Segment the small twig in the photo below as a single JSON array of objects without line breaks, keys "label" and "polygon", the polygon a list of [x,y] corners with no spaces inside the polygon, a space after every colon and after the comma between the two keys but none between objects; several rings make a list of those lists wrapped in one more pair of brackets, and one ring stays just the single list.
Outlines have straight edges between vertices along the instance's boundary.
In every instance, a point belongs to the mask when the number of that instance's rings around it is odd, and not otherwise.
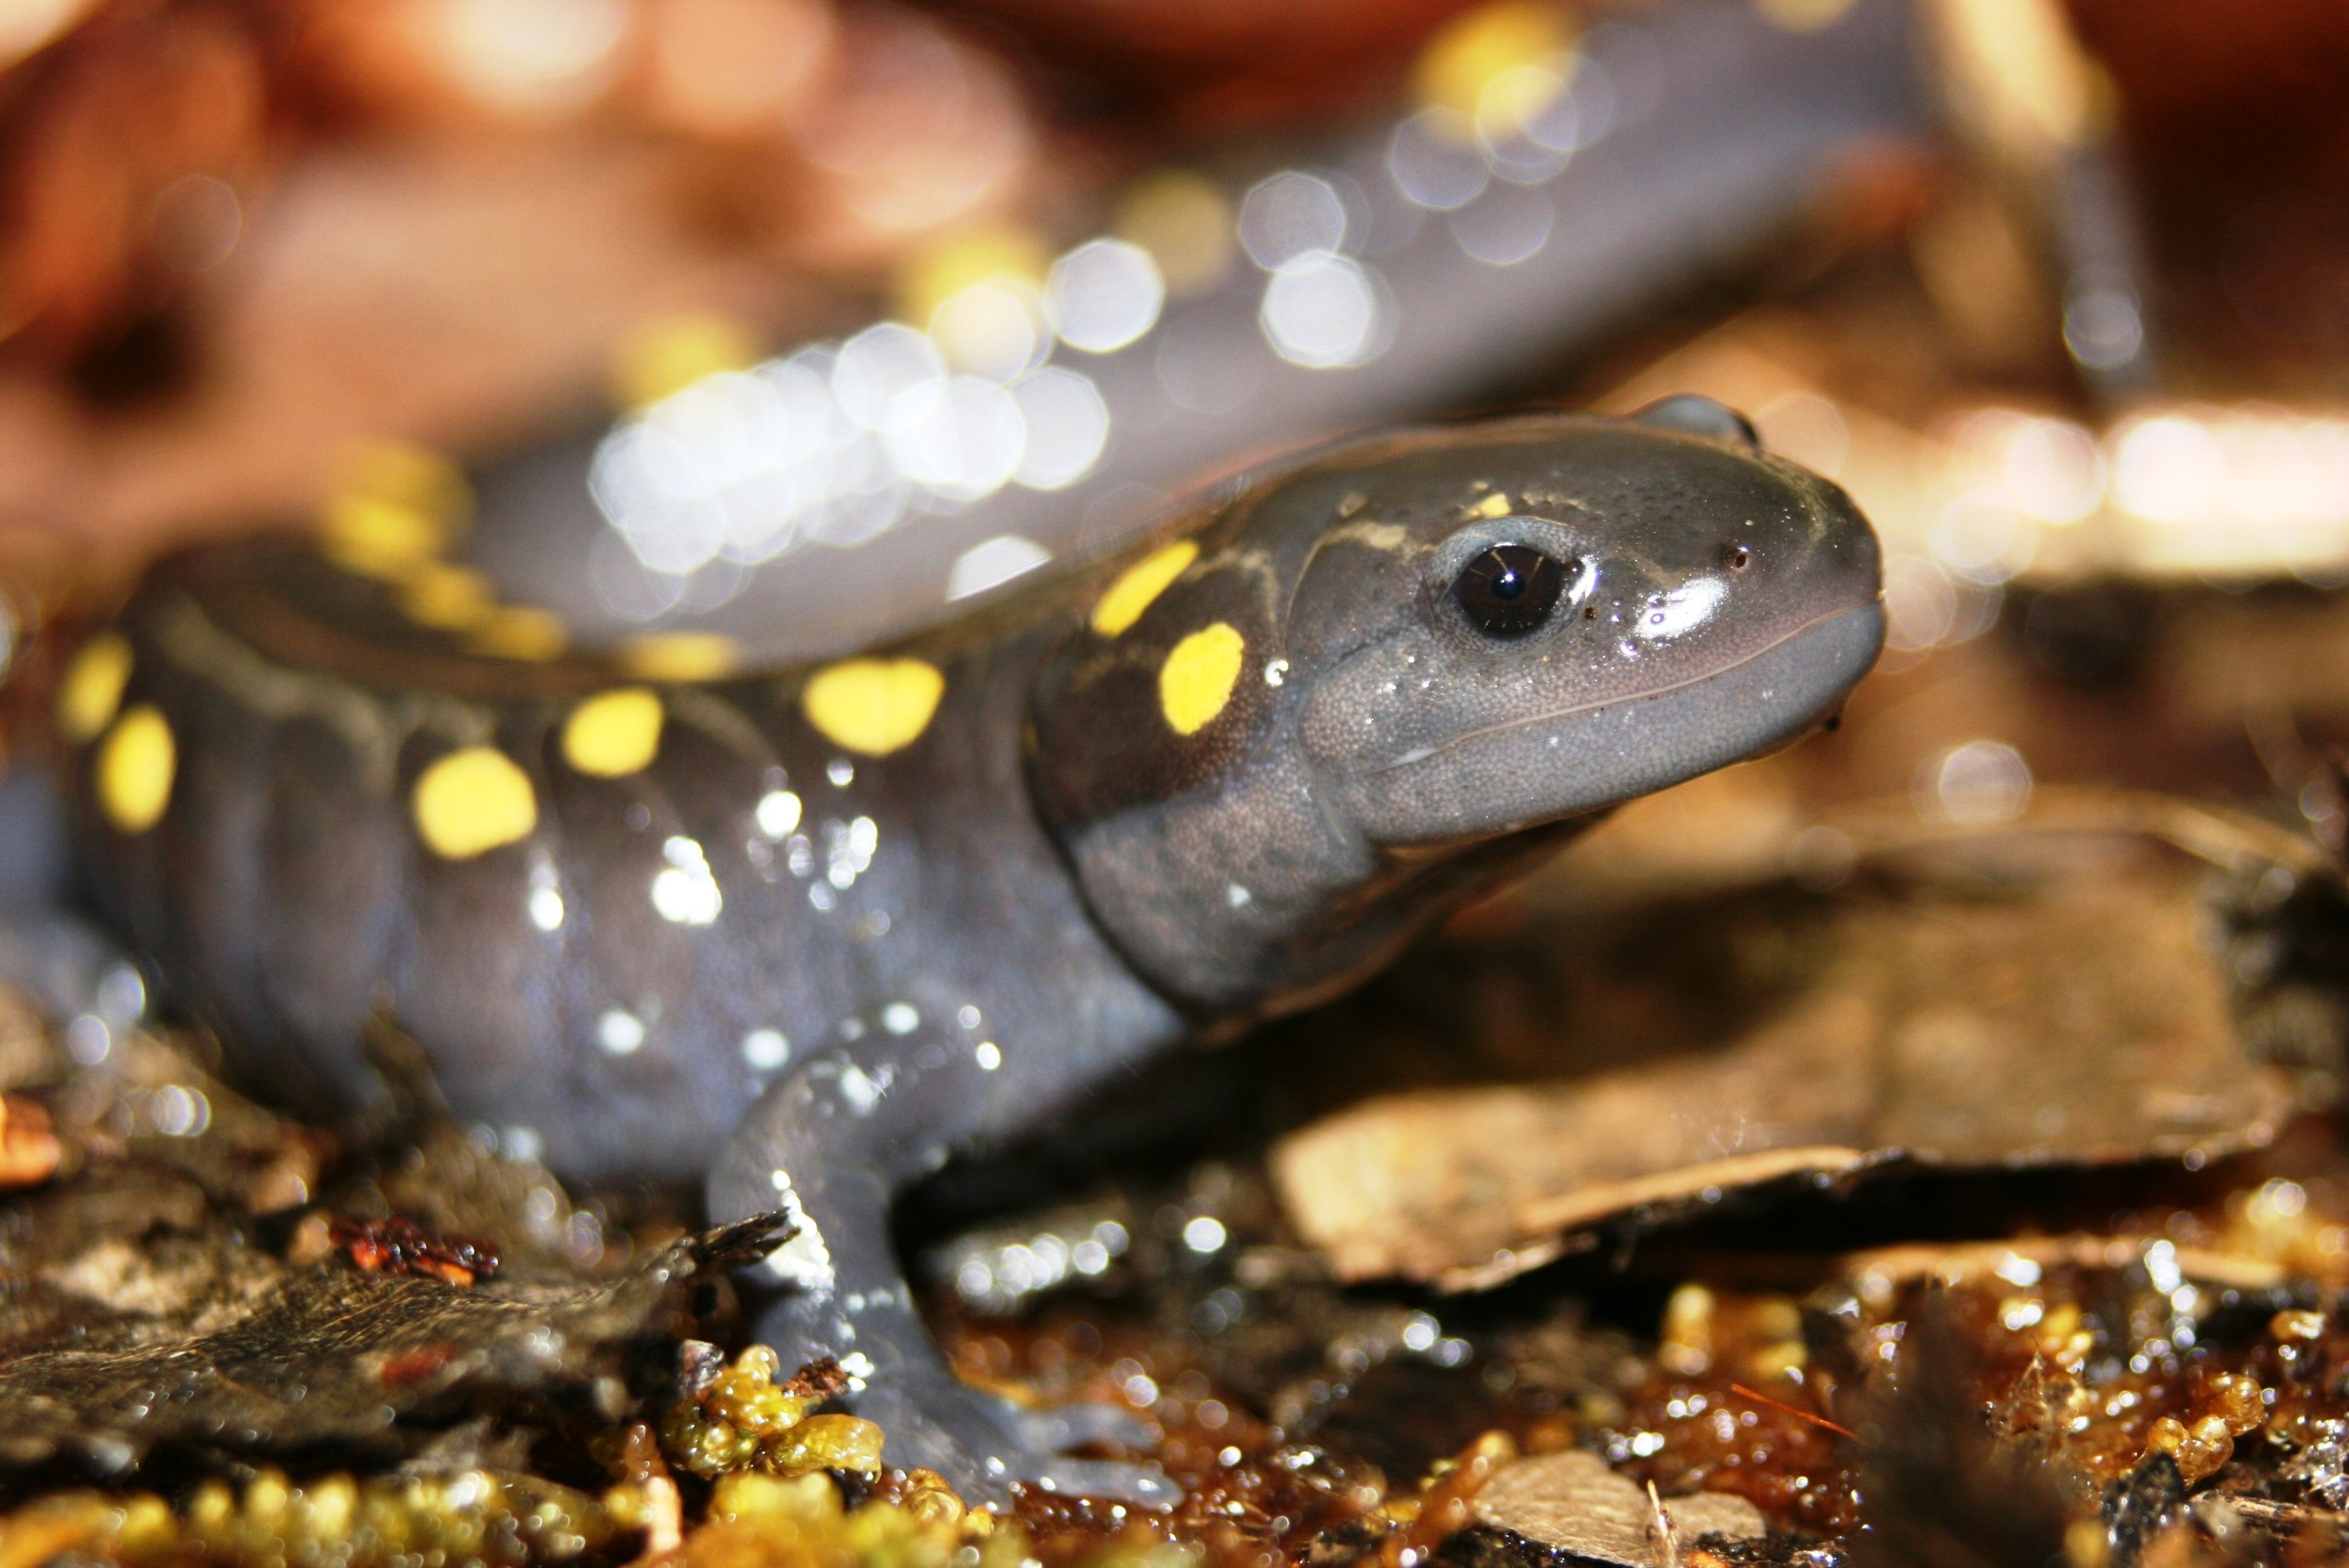
[{"label": "small twig", "polygon": [[1733,1392],[1850,1439],[1857,1440],[1858,1433],[1826,1418],[1797,1408],[1742,1384],[1733,1382],[1729,1386]]},{"label": "small twig", "polygon": [[1656,1540],[1661,1555],[1661,1568],[1682,1568],[1676,1529],[1668,1511],[1661,1501],[1654,1481],[1647,1481],[1647,1491],[1651,1509],[1651,1533]]}]

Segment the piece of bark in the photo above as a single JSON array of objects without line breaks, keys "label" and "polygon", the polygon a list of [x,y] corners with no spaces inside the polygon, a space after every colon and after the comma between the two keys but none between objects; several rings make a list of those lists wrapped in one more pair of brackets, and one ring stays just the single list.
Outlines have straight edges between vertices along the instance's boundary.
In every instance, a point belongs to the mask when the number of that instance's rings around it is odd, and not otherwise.
[{"label": "piece of bark", "polygon": [[467,1289],[409,1275],[361,1272],[338,1260],[292,1267],[249,1245],[233,1229],[204,1218],[202,1198],[181,1175],[135,1166],[94,1178],[25,1213],[25,1234],[81,1237],[81,1245],[3,1260],[13,1284],[0,1308],[0,1470],[65,1458],[108,1475],[129,1470],[158,1444],[180,1444],[238,1454],[281,1454],[313,1446],[394,1460],[449,1414],[583,1403],[599,1410],[621,1391],[629,1349],[658,1331],[688,1281],[751,1261],[776,1239],[772,1222],[756,1220],[691,1238],[638,1259],[626,1272],[602,1280],[490,1280]]},{"label": "piece of bark", "polygon": [[[1272,1167],[1290,1218],[1349,1280],[1394,1274],[1459,1288],[1492,1283],[1557,1254],[1605,1221],[1701,1209],[1770,1183],[1836,1182],[1891,1161],[1982,1169],[2215,1156],[2268,1142],[2294,1107],[2292,1077],[2256,1057],[2241,1037],[2201,892],[2207,867],[2137,836],[2013,835],[1936,848],[1932,864],[1873,864],[1824,899],[1785,882],[1702,905],[1545,925],[1433,954],[1469,1054],[1550,1069],[1529,1082],[1423,1089],[1372,1100],[1309,1125],[1277,1146]],[[1405,1007],[1373,994],[1348,1017],[1392,1052]],[[1457,1037],[1421,1047],[1463,1055]]]},{"label": "piece of bark", "polygon": [[1550,1558],[1631,1568],[1661,1568],[1667,1560],[1663,1542],[1665,1522],[1683,1563],[1691,1561],[1690,1550],[1710,1536],[1734,1541],[1758,1540],[1767,1532],[1764,1517],[1751,1501],[1729,1493],[1705,1492],[1656,1501],[1647,1491],[1588,1451],[1570,1449],[1516,1460],[1495,1473],[1475,1498],[1473,1507],[1480,1525],[1530,1542]]}]

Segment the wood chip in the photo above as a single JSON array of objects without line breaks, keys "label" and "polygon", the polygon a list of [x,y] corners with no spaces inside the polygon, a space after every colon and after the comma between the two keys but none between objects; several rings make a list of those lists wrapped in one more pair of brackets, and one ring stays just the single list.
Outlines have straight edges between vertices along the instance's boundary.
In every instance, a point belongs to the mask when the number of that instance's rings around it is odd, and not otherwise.
[{"label": "wood chip", "polygon": [[1409,970],[1345,1015],[1371,1052],[1410,1048],[1397,1032],[1426,1027],[1431,1006],[1452,1013],[1448,1036],[1418,1042],[1431,1057],[1483,1057],[1551,1070],[1531,1081],[1422,1089],[1370,1100],[1309,1125],[1276,1147],[1273,1171],[1290,1218],[1346,1279],[1397,1274],[1461,1289],[1497,1282],[1580,1243],[1595,1227],[1630,1215],[1655,1222],[1771,1184],[1847,1181],[1890,1162],[1989,1169],[2217,1156],[2269,1141],[2293,1109],[2294,1080],[2245,1047],[2203,894],[2209,864],[2141,834],[2016,833],[1934,847],[1930,864],[1870,862],[1831,897],[1774,882],[1726,899],[1543,923],[1434,949],[1415,994]]},{"label": "wood chip", "polygon": [[1669,1529],[1661,1529],[1651,1491],[1614,1471],[1597,1455],[1578,1449],[1525,1458],[1506,1466],[1480,1491],[1473,1505],[1478,1522],[1575,1560],[1629,1568],[1664,1568],[1666,1540],[1679,1542],[1683,1563],[1698,1560],[1690,1549],[1714,1536],[1743,1542],[1765,1535],[1766,1524],[1756,1506],[1742,1497],[1711,1491],[1661,1501]]}]

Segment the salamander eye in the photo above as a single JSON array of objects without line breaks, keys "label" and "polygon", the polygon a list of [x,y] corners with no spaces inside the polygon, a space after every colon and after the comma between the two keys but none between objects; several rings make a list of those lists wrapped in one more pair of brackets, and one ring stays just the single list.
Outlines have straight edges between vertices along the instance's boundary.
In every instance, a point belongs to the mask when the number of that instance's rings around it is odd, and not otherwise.
[{"label": "salamander eye", "polygon": [[1489,636],[1511,639],[1530,634],[1545,624],[1567,586],[1580,569],[1580,562],[1561,562],[1530,546],[1505,542],[1478,553],[1463,568],[1452,585],[1453,595],[1472,624]]}]

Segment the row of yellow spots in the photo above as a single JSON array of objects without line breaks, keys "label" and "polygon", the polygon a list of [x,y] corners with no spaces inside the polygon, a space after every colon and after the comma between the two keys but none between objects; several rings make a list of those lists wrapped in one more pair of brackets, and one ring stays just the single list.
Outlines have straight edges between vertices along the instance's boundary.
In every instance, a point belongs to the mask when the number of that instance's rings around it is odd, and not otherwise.
[{"label": "row of yellow spots", "polygon": [[[1163,717],[1178,736],[1190,737],[1206,727],[1226,707],[1245,663],[1245,636],[1227,622],[1216,621],[1178,640],[1160,667],[1158,686]],[[1195,541],[1183,540],[1161,548],[1126,568],[1096,602],[1090,620],[1094,632],[1112,640],[1134,624],[1156,600],[1195,562],[1199,552]]]},{"label": "row of yellow spots", "polygon": [[[124,833],[141,833],[160,820],[171,799],[177,761],[177,747],[168,722],[151,703],[120,710],[134,663],[131,646],[119,634],[106,633],[87,643],[67,671],[56,698],[60,735],[76,746],[99,741],[92,769],[95,795],[108,820]],[[411,796],[411,816],[426,846],[443,858],[461,861],[520,841],[536,829],[538,810],[534,789],[525,770],[494,747],[476,744],[437,758],[419,774]],[[802,695],[802,709],[811,724],[834,744],[863,756],[880,758],[910,745],[926,731],[944,695],[945,678],[936,666],[915,658],[855,658],[826,667],[810,679]],[[657,759],[666,722],[663,701],[648,686],[611,689],[581,701],[566,717],[558,736],[559,751],[569,767],[590,777],[617,779],[641,771]]]},{"label": "row of yellow spots", "polygon": [[[1423,49],[1413,72],[1414,97],[1440,131],[1471,142],[1480,134],[1495,140],[1519,131],[1553,103],[1570,74],[1575,31],[1570,7],[1555,0],[1489,0],[1454,17]],[[1232,204],[1221,186],[1199,172],[1171,167],[1147,172],[1118,195],[1112,228],[1116,236],[1150,253],[1170,293],[1180,298],[1204,293],[1224,278],[1237,248]],[[1050,266],[1050,251],[1041,236],[1017,225],[985,223],[952,232],[916,254],[898,279],[896,310],[901,319],[931,331],[952,359],[963,335],[951,314],[951,302],[973,285],[993,284],[1032,298],[1040,294]],[[1848,7],[1853,0],[1758,0],[1766,14],[1818,13],[1825,21]],[[627,407],[685,380],[637,375],[620,377]],[[671,356],[686,365],[692,347],[714,344],[708,328],[688,316],[672,329],[684,347]],[[709,361],[715,347],[703,346],[705,368],[741,368],[744,365]],[[641,348],[625,365],[648,358]]]},{"label": "row of yellow spots", "polygon": [[[479,745],[457,749],[429,764],[419,777],[411,797],[412,816],[421,841],[435,853],[450,860],[466,860],[524,839],[536,829],[539,808],[529,774],[495,747]],[[591,777],[616,779],[640,772],[657,758],[666,714],[658,695],[647,686],[626,686],[604,692],[582,701],[566,717],[558,736],[559,751],[571,769]]]},{"label": "row of yellow spots", "polygon": [[152,704],[139,704],[123,712],[120,706],[133,666],[133,652],[126,638],[109,632],[92,639],[75,657],[59,686],[56,704],[57,728],[68,742],[78,745],[99,740],[93,769],[93,785],[101,810],[119,830],[130,833],[142,832],[160,820],[169,801],[176,771],[176,744],[167,721]]},{"label": "row of yellow spots", "polygon": [[[418,831],[429,849],[447,859],[464,860],[523,840],[537,827],[535,789],[524,769],[492,746],[474,746],[455,750],[427,767],[419,776],[410,802]],[[802,693],[802,712],[816,729],[843,748],[876,758],[904,748],[925,733],[944,694],[944,676],[936,666],[916,658],[857,658],[829,666],[812,676]],[[633,686],[605,692],[581,702],[565,718],[557,743],[564,761],[579,773],[609,779],[629,776],[649,767],[658,755],[666,714],[657,692]]]},{"label": "row of yellow spots", "polygon": [[[402,613],[420,626],[460,637],[471,653],[522,662],[547,662],[564,655],[570,640],[559,616],[541,607],[502,603],[485,575],[443,558],[463,531],[473,504],[469,485],[456,467],[426,449],[397,442],[374,442],[357,448],[346,461],[342,481],[323,512],[318,542],[328,557],[344,569],[388,583]],[[740,664],[740,647],[729,637],[706,632],[649,633],[625,643],[616,653],[619,665],[640,679],[678,682],[714,679],[731,672]]]},{"label": "row of yellow spots", "polygon": [[470,487],[455,466],[425,449],[397,441],[357,444],[345,456],[340,481],[323,511],[318,542],[328,557],[347,571],[384,582],[394,589],[403,613],[422,626],[464,636],[473,652],[534,663],[558,657],[568,643],[562,623],[551,613],[535,607],[502,605],[483,575],[441,559],[467,526],[473,503]]},{"label": "row of yellow spots", "polygon": [[[152,703],[120,708],[133,666],[133,649],[119,633],[93,638],[74,659],[57,690],[57,718],[60,733],[74,745],[98,741],[93,766],[93,791],[107,820],[126,835],[142,833],[160,820],[169,804],[176,773],[177,745],[168,722]],[[410,795],[411,816],[424,845],[444,859],[465,860],[520,841],[535,830],[539,814],[534,787],[525,770],[494,746],[476,745],[455,749],[423,769]],[[810,679],[802,695],[808,721],[834,744],[863,755],[880,758],[911,744],[926,729],[944,694],[944,676],[933,665],[913,658],[856,658],[826,667]],[[657,758],[666,714],[659,695],[647,686],[623,686],[591,696],[572,708],[559,733],[558,747],[567,765],[590,777],[617,779],[641,771]]]},{"label": "row of yellow spots", "polygon": [[[124,833],[141,833],[160,820],[171,799],[178,752],[169,724],[151,703],[119,711],[132,670],[133,650],[118,633],[97,636],[78,655],[59,687],[57,708],[59,731],[72,744],[99,740],[93,773],[97,799],[109,821]],[[525,769],[492,745],[458,748],[427,766],[411,793],[411,813],[419,836],[435,854],[461,861],[523,840],[538,825],[536,792]],[[879,758],[909,746],[926,731],[943,697],[946,677],[936,665],[913,657],[858,657],[815,672],[802,689],[802,711],[813,728],[844,750]],[[613,688],[581,701],[565,717],[557,742],[565,764],[586,776],[616,779],[641,771],[657,758],[665,722],[665,705],[648,686]],[[1245,663],[1246,639],[1231,624],[1218,620],[1179,639],[1161,666],[1158,684],[1163,717],[1178,736],[1196,735],[1226,707]],[[1095,605],[1092,624],[1100,634],[1112,638],[1129,628],[1197,558],[1197,545],[1187,539],[1169,545],[1129,567]],[[708,671],[708,661],[689,655],[673,665],[688,680]]]}]

